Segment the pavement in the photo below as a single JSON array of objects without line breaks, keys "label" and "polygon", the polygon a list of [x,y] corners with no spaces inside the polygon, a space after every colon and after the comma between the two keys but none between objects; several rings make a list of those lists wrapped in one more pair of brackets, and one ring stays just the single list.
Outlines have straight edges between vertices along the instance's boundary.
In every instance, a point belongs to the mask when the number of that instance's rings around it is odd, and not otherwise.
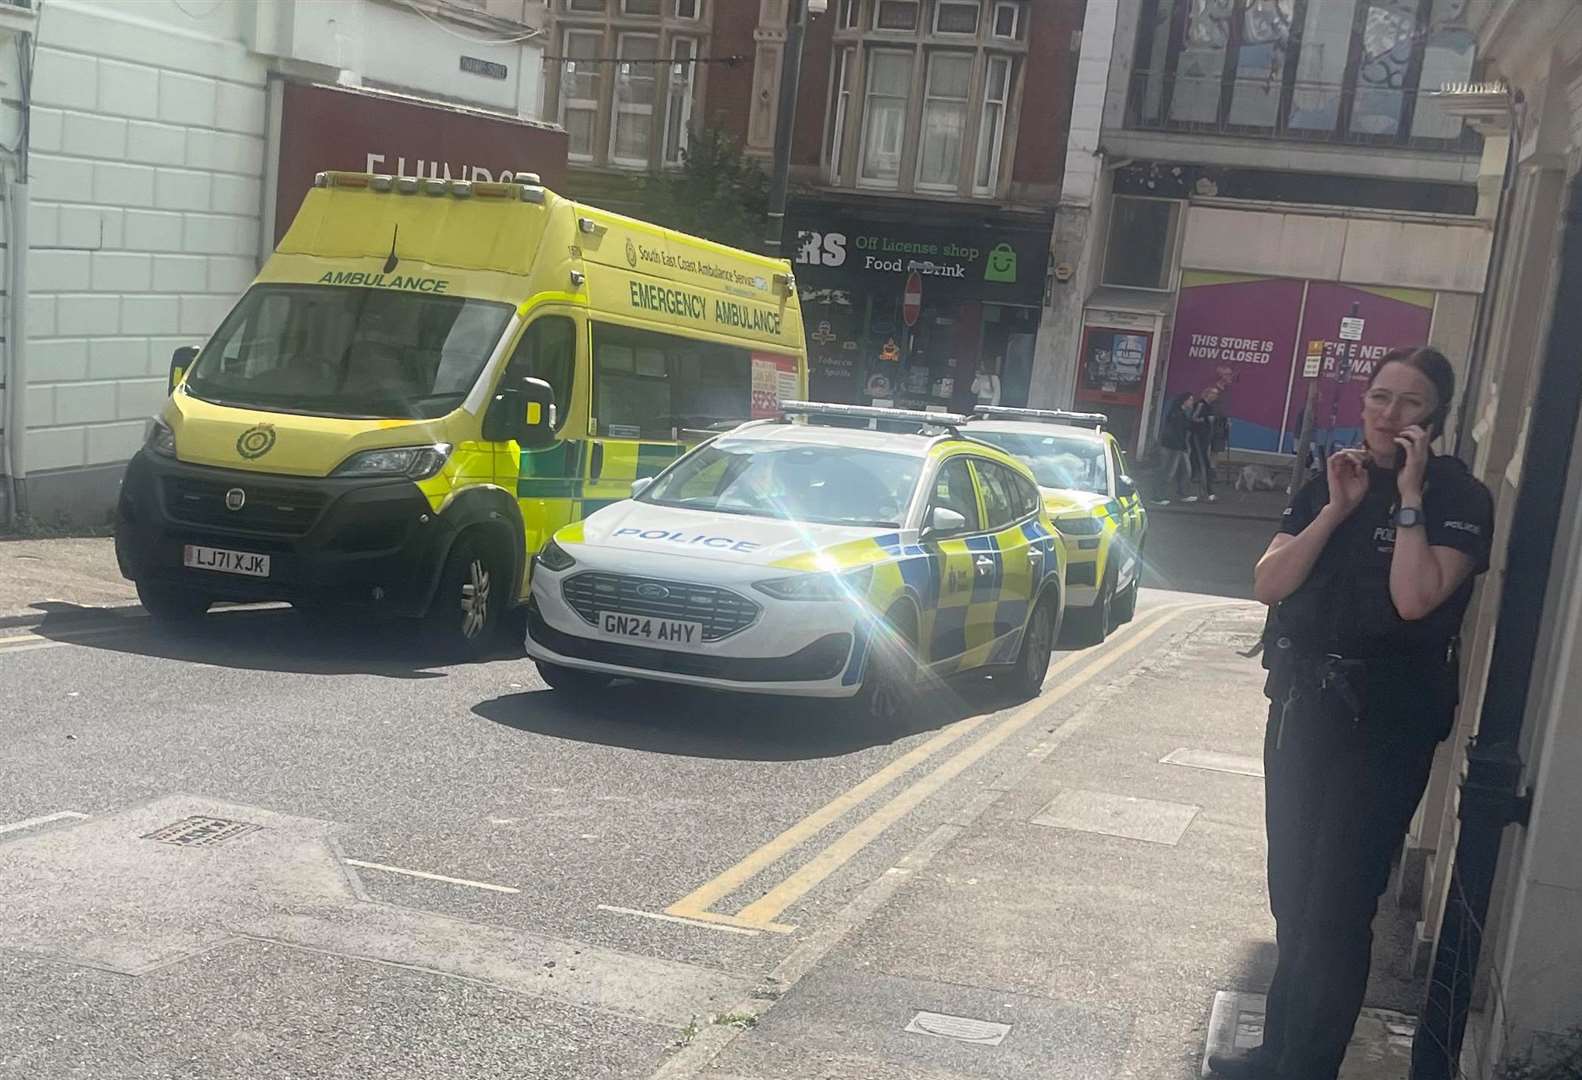
[{"label": "pavement", "polygon": [[[1208,1046],[1253,1041],[1274,955],[1263,885],[1260,668],[1244,654],[1262,626],[1262,609],[1239,598],[1270,521],[1161,513],[1148,541],[1149,578],[1136,619],[1099,647],[1061,650],[1039,699],[1009,704],[984,680],[941,687],[933,706],[885,731],[850,724],[823,706],[627,686],[587,699],[548,690],[519,655],[460,666],[435,666],[400,625],[315,631],[286,609],[219,611],[198,632],[170,633],[139,617],[106,540],[0,542],[0,684],[7,686],[0,775],[0,1080],[113,1075],[121,1078],[517,1077],[754,1080],[1197,1077]],[[1398,966],[1411,919],[1386,905],[1377,927],[1375,975],[1346,1080],[1396,1080],[1417,987]]]}]

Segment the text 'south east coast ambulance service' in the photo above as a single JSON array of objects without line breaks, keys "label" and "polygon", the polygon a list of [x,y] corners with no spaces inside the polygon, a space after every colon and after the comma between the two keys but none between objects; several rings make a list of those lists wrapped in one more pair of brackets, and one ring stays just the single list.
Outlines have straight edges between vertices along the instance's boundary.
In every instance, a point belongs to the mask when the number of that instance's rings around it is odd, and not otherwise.
[{"label": "text 'south east coast ambulance service'", "polygon": [[801,318],[788,264],[580,205],[531,183],[483,183],[325,172],[256,281],[204,347],[178,350],[171,370],[172,395],[126,474],[118,512],[117,554],[146,607],[159,618],[194,618],[216,600],[285,600],[308,612],[356,612],[427,617],[439,643],[478,655],[487,651],[502,610],[526,598],[530,560],[555,530],[629,494],[633,481],[655,475],[686,448],[723,427],[777,414],[778,402],[806,395],[806,363]]}]

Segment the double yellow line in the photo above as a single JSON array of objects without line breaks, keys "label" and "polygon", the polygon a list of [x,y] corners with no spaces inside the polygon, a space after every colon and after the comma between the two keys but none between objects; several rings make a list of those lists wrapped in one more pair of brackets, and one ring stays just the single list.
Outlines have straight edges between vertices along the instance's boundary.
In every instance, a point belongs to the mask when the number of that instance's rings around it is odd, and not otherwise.
[{"label": "double yellow line", "polygon": [[29,631],[0,636],[0,654],[28,651],[61,646],[102,637],[125,633],[139,628],[140,624],[127,625],[65,632],[57,636],[47,636]]},{"label": "double yellow line", "polygon": [[[1045,683],[1087,659],[1092,661],[1083,670],[1008,715],[985,714],[957,721],[812,813],[688,895],[665,909],[667,915],[758,930],[790,933],[796,926],[775,921],[783,912],[844,865],[919,804],[1060,701],[1116,665],[1166,627],[1176,614],[1220,606],[1215,604],[1179,604],[1154,609],[1117,635],[1095,659],[1093,652],[1071,653],[1051,667]],[[712,907],[880,791],[937,753],[985,726],[988,733],[960,750],[894,796],[757,899],[732,915],[711,911]]]}]

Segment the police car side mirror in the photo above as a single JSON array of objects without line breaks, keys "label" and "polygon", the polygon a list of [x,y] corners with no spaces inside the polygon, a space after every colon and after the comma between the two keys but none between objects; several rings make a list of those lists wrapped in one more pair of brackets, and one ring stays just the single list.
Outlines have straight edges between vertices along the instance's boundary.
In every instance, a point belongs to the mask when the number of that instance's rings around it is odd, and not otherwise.
[{"label": "police car side mirror", "polygon": [[184,377],[186,372],[198,355],[199,349],[193,346],[183,346],[174,350],[169,368],[167,392],[172,394]]},{"label": "police car side mirror", "polygon": [[959,512],[947,507],[939,506],[933,508],[922,532],[923,537],[946,536],[963,531],[967,524],[965,516]]},{"label": "police car side mirror", "polygon": [[1131,477],[1124,475],[1117,477],[1117,493],[1119,497],[1128,498],[1136,495],[1137,491],[1135,483]]},{"label": "police car side mirror", "polygon": [[631,495],[634,499],[639,496],[653,483],[653,477],[644,477],[634,481],[631,486]]}]

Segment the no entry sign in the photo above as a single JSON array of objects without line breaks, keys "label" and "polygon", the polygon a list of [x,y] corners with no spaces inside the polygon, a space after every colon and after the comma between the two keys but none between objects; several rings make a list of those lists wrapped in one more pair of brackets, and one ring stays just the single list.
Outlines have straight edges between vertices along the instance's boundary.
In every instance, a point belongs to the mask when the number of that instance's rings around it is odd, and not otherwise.
[{"label": "no entry sign", "polygon": [[912,271],[907,278],[903,301],[903,319],[906,326],[911,327],[915,325],[920,315],[922,298],[922,281],[920,276],[916,271]]}]

